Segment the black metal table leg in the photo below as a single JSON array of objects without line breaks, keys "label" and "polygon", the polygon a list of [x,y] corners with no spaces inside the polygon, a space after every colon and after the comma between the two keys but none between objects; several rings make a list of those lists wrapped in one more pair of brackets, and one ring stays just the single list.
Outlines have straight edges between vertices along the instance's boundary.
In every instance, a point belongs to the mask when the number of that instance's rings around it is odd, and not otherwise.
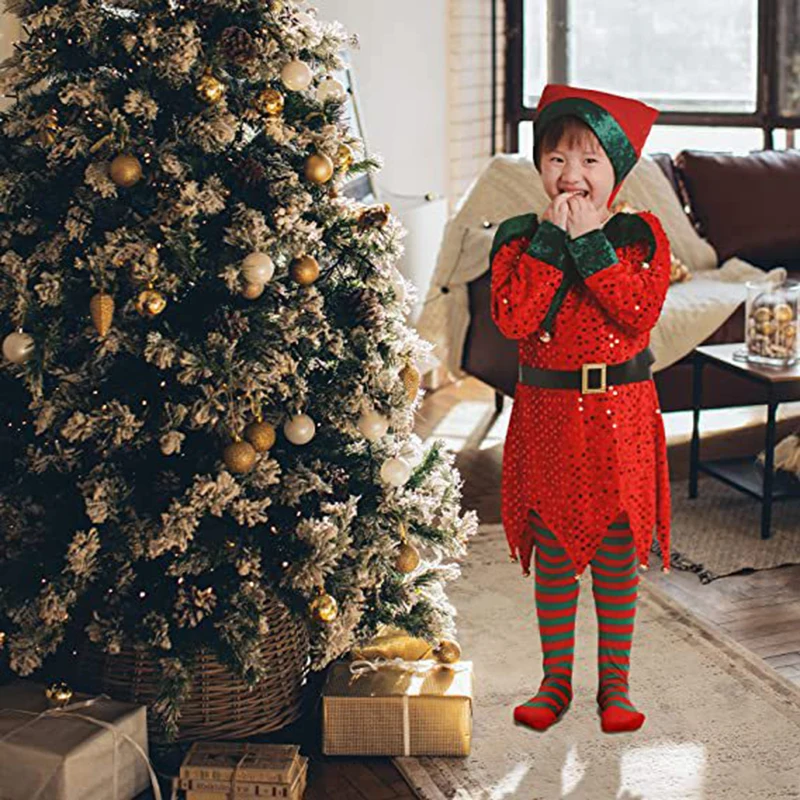
[{"label": "black metal table leg", "polygon": [[767,539],[771,537],[771,518],[773,485],[774,479],[774,456],[776,413],[778,403],[774,402],[772,390],[770,386],[768,401],[768,416],[766,432],[764,474],[762,504],[761,539]]},{"label": "black metal table leg", "polygon": [[695,353],[693,359],[692,403],[693,409],[693,427],[691,443],[690,460],[689,498],[694,500],[698,495],[698,470],[700,437],[699,430],[700,413],[702,401],[702,372],[704,361],[700,355]]},{"label": "black metal table leg", "polygon": [[503,411],[505,395],[500,390],[495,390],[495,410],[496,414],[500,414]]}]

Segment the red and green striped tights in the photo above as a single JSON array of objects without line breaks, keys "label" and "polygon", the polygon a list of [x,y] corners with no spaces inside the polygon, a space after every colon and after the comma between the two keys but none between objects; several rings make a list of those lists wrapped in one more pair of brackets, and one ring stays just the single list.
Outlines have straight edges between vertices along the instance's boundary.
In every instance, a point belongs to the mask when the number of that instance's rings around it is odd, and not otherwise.
[{"label": "red and green striped tights", "polygon": [[[603,731],[609,733],[638,730],[646,717],[636,710],[628,696],[628,675],[638,593],[638,562],[626,514],[621,516],[612,524],[590,563],[598,625],[598,690],[596,698]],[[539,517],[532,513],[531,518],[535,539],[535,597],[542,649],[544,678],[536,695],[514,709],[514,719],[537,730],[545,730],[562,717],[571,703],[575,624],[580,587],[571,559]]]}]

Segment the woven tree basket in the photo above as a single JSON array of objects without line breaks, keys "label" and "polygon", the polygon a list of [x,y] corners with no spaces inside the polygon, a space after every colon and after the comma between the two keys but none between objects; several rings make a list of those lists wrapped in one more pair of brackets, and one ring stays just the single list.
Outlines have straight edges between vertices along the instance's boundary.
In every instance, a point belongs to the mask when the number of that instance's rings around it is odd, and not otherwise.
[{"label": "woven tree basket", "polygon": [[[274,594],[270,594],[266,612],[270,630],[264,639],[262,650],[267,676],[256,686],[251,688],[210,653],[199,655],[195,661],[189,695],[181,704],[176,741],[244,738],[280,729],[299,718],[302,712],[303,688],[307,683],[309,659],[308,631],[302,621],[295,618]],[[130,647],[115,655],[108,655],[95,648],[86,649],[76,660],[75,687],[92,693],[104,693],[115,699],[151,706],[158,694],[161,675],[157,655]],[[154,724],[154,714],[148,713],[149,737],[154,741],[165,741],[164,732]]]}]

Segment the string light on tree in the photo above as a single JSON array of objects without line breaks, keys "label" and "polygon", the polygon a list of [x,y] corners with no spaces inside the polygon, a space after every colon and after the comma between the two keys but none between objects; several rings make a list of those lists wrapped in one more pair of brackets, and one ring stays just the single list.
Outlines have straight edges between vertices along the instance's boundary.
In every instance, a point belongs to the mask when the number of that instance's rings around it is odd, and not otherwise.
[{"label": "string light on tree", "polygon": [[3,342],[2,349],[4,357],[13,364],[23,364],[30,358],[33,353],[35,345],[33,338],[21,329],[6,336]]},{"label": "string light on tree", "polygon": [[284,434],[291,443],[297,445],[304,445],[311,441],[314,437],[316,428],[313,419],[309,416],[305,414],[301,414],[291,417],[284,425]]}]

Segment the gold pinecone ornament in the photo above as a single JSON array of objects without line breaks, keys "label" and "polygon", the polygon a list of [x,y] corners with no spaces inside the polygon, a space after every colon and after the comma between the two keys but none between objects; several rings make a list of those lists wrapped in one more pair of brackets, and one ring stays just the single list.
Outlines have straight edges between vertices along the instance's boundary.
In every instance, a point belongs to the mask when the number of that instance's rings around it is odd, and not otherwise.
[{"label": "gold pinecone ornament", "polygon": [[416,398],[421,382],[421,374],[414,366],[409,364],[402,369],[400,373],[400,377],[405,386],[407,396],[409,401],[413,402]]},{"label": "gold pinecone ornament", "polygon": [[148,317],[154,317],[162,313],[166,306],[166,298],[158,291],[152,288],[148,288],[140,293],[136,302],[136,309],[140,315]]},{"label": "gold pinecone ornament", "polygon": [[244,436],[247,442],[250,443],[256,452],[261,453],[268,451],[274,444],[276,440],[276,432],[274,427],[270,424],[262,420],[257,420],[248,425],[245,429]]},{"label": "gold pinecone ornament", "polygon": [[267,88],[260,92],[257,96],[254,102],[255,107],[260,111],[270,116],[277,117],[283,112],[285,105],[285,98],[281,92],[272,88]]},{"label": "gold pinecone ornament", "polygon": [[225,92],[225,84],[216,78],[209,69],[204,74],[196,85],[196,92],[199,98],[210,105],[218,104],[223,97]]},{"label": "gold pinecone ornament", "polygon": [[346,144],[342,143],[339,148],[337,156],[337,165],[339,169],[344,171],[348,170],[354,161],[354,154],[352,149]]},{"label": "gold pinecone ornament", "polygon": [[457,642],[450,640],[441,640],[437,647],[433,651],[433,655],[440,663],[449,664],[455,663],[461,659],[461,648]]},{"label": "gold pinecone ornament", "polygon": [[231,472],[238,474],[244,474],[250,471],[255,464],[257,456],[255,448],[248,442],[238,438],[225,447],[223,453],[223,459],[226,466]]},{"label": "gold pinecone ornament", "polygon": [[90,314],[96,330],[101,337],[105,337],[110,329],[112,323],[115,305],[112,297],[102,291],[93,296],[90,301]]},{"label": "gold pinecone ornament", "polygon": [[333,621],[338,616],[338,605],[334,597],[328,594],[320,587],[318,591],[318,595],[310,601],[308,609],[309,614],[314,621],[322,623],[327,623]]},{"label": "gold pinecone ornament", "polygon": [[319,276],[320,272],[319,264],[313,256],[305,255],[293,261],[291,268],[291,275],[293,280],[301,285],[308,286],[314,283]]},{"label": "gold pinecone ornament", "polygon": [[113,159],[109,168],[109,175],[112,181],[118,186],[124,188],[129,188],[137,183],[142,178],[143,173],[141,164],[136,157],[130,154],[120,154]]},{"label": "gold pinecone ornament", "polygon": [[334,176],[334,164],[330,157],[323,153],[317,153],[308,157],[305,164],[305,176],[309,181],[318,185],[322,185],[328,182]]},{"label": "gold pinecone ornament", "polygon": [[388,222],[391,209],[390,204],[381,204],[368,207],[362,210],[358,216],[357,223],[359,230],[364,231],[373,228],[383,228]]}]

